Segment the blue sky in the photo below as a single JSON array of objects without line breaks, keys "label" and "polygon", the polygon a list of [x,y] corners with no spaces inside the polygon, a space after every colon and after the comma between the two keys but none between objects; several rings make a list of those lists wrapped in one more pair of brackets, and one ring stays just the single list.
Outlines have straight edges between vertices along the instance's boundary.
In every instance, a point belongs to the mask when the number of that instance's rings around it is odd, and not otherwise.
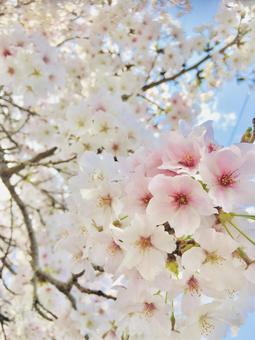
[{"label": "blue sky", "polygon": [[[254,116],[255,118],[255,92],[249,93],[248,85],[244,83],[238,84],[234,81],[232,81],[225,84],[224,87],[217,90],[215,99],[218,103],[217,107],[217,111],[226,114],[230,112],[236,112],[238,124],[222,130],[221,123],[215,124],[215,135],[218,142],[222,145],[227,145],[231,142],[232,143],[239,142],[242,135],[248,126],[251,126],[251,121]],[[192,27],[211,21],[218,8],[220,1],[218,0],[191,0],[193,10],[188,14],[184,15],[181,19],[183,26],[187,32],[191,32]],[[239,340],[255,340],[255,315],[250,315],[245,324],[241,328],[237,337],[233,338],[229,335],[224,340],[234,339]]]},{"label": "blue sky", "polygon": [[[220,124],[215,124],[215,134],[218,142],[223,145],[227,145],[231,142],[239,142],[242,134],[251,123],[252,118],[255,116],[255,92],[249,94],[248,84],[242,83],[237,84],[234,80],[225,84],[225,86],[216,91],[217,111],[224,114],[235,112],[238,118],[239,117],[243,106],[246,101],[247,94],[249,97],[237,126],[232,126],[226,129],[222,129]],[[216,13],[220,3],[220,0],[191,0],[192,6],[192,11],[181,18],[182,24],[184,28],[187,32],[192,32],[192,27],[212,21],[215,13]]]}]

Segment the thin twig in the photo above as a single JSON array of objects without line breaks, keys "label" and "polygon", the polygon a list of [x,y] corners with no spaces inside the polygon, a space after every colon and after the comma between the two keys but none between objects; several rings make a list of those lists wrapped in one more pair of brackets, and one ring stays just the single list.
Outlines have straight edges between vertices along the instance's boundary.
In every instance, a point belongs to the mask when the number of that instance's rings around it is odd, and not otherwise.
[{"label": "thin twig", "polygon": [[[152,88],[167,82],[173,81],[175,80],[184,74],[188,72],[196,69],[206,61],[210,59],[216,54],[222,54],[230,47],[237,44],[240,44],[240,32],[238,28],[238,32],[235,38],[230,42],[223,47],[218,51],[212,54],[209,53],[200,60],[194,64],[189,67],[183,69],[172,76],[168,77],[164,77],[159,80],[155,81],[153,81],[150,83],[142,87],[142,91],[146,91]],[[245,34],[247,33],[246,31]]]},{"label": "thin twig", "polygon": [[42,152],[33,157],[29,160],[22,162],[16,166],[10,168],[6,167],[7,168],[3,169],[1,175],[6,176],[4,177],[9,177],[19,172],[25,168],[26,167],[30,165],[38,163],[41,160],[49,157],[53,155],[57,149],[57,147],[54,147],[50,149]]}]

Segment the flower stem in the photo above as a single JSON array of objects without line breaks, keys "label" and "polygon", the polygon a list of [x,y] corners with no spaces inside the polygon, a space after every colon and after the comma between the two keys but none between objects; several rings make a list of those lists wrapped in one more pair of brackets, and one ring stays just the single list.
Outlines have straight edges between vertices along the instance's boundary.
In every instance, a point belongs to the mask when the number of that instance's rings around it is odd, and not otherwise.
[{"label": "flower stem", "polygon": [[238,217],[242,217],[250,219],[255,220],[255,215],[243,214],[241,214],[231,213],[232,216]]},{"label": "flower stem", "polygon": [[245,233],[235,224],[231,221],[228,222],[241,234],[241,235],[254,245],[255,245],[255,241],[252,239]]},{"label": "flower stem", "polygon": [[176,321],[174,311],[174,304],[172,299],[171,308],[172,309],[171,314],[170,320],[171,322],[171,330],[174,331],[175,329],[175,325]]},{"label": "flower stem", "polygon": [[222,223],[222,224],[226,231],[233,240],[234,238],[232,234],[226,224],[227,223]]}]

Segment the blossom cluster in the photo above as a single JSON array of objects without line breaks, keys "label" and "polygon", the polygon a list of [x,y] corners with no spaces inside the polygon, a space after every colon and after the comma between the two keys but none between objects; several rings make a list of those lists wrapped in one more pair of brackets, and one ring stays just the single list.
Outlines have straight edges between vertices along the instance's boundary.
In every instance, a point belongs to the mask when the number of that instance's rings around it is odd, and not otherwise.
[{"label": "blossom cluster", "polygon": [[209,126],[203,125],[185,133],[180,131],[167,133],[157,143],[140,149],[127,159],[115,160],[110,154],[100,155],[86,153],[79,160],[81,171],[79,175],[71,180],[71,211],[79,217],[83,232],[74,236],[70,228],[60,242],[60,247],[67,251],[66,244],[73,244],[70,252],[76,260],[72,265],[73,272],[81,270],[80,264],[86,259],[95,267],[99,267],[116,282],[113,286],[117,300],[111,308],[118,310],[118,315],[114,322],[114,332],[118,338],[127,332],[131,338],[187,339],[188,335],[197,340],[204,336],[209,339],[218,339],[223,337],[230,326],[239,327],[244,317],[251,307],[251,300],[255,293],[254,266],[255,252],[251,219],[255,218],[244,210],[254,203],[254,184],[255,148],[251,144],[239,144],[228,147],[221,147],[215,143]]},{"label": "blossom cluster", "polygon": [[[43,0],[21,1],[5,0],[0,3],[0,213],[0,337],[15,339],[62,339],[66,340],[103,339],[175,339],[179,340],[207,338],[220,339],[229,327],[235,332],[254,305],[254,219],[254,153],[255,128],[247,130],[242,143],[222,148],[214,140],[210,123],[190,129],[182,123],[183,129],[178,130],[180,119],[189,124],[204,121],[206,117],[222,119],[222,114],[212,111],[212,105],[217,111],[214,92],[231,78],[252,84],[254,76],[255,6],[251,3],[223,1],[212,23],[196,27],[192,33],[185,31],[171,8],[172,4],[187,4],[189,1],[83,0]],[[221,124],[233,122],[233,115],[226,115]]]},{"label": "blossom cluster", "polygon": [[29,35],[24,31],[22,27],[15,26],[11,29],[9,28],[1,32],[0,41],[0,64],[1,70],[0,85],[4,87],[5,91],[14,95],[22,98],[26,105],[38,103],[38,100],[50,93],[57,88],[62,88],[64,81],[64,68],[59,64],[56,50],[48,44],[47,39],[42,34],[34,33]]},{"label": "blossom cluster", "polygon": [[133,112],[134,106],[122,101],[120,97],[116,94],[111,94],[107,91],[100,91],[90,95],[88,99],[84,99],[79,98],[71,103],[68,103],[60,116],[55,118],[57,123],[60,136],[63,136],[69,140],[69,146],[63,146],[64,152],[70,153],[81,154],[85,151],[89,151],[106,152],[111,153],[116,156],[126,156],[135,151],[142,143],[145,140],[153,137],[152,133],[146,130],[143,124],[137,120],[135,113]]},{"label": "blossom cluster", "polygon": [[[42,55],[38,56],[36,67],[31,70],[32,78],[40,87],[36,93],[44,96],[46,87],[49,94],[52,89],[52,81],[47,83],[47,77],[54,79],[54,86],[62,82],[63,72],[59,68],[61,64],[56,62],[56,54],[65,70],[65,88],[62,87],[58,99],[60,105],[54,108],[48,107],[45,113],[54,127],[61,127],[60,120],[56,124],[55,115],[66,121],[66,111],[71,93],[74,101],[76,96],[92,99],[95,93],[100,93],[102,89],[112,96],[113,105],[123,98],[129,103],[131,112],[137,112],[138,117],[152,126],[158,126],[158,115],[166,118],[160,121],[161,125],[165,122],[175,128],[179,119],[192,121],[199,113],[188,107],[171,110],[172,89],[168,86],[170,82],[180,95],[195,99],[197,107],[205,101],[213,101],[213,90],[232,77],[250,80],[249,70],[254,60],[254,7],[241,4],[222,5],[215,19],[215,25],[206,25],[195,28],[194,34],[188,35],[171,13],[169,6],[153,2],[139,4],[135,1],[113,1],[110,5],[106,2],[96,1],[92,4],[82,1],[64,4],[57,1],[53,3],[49,1],[43,2],[38,0],[16,12],[17,17],[13,15],[12,3],[6,5],[6,15],[0,18],[0,24],[4,29],[9,28],[11,22],[19,20],[30,36],[38,36],[35,32],[41,31],[48,41],[49,45],[41,42],[46,39],[40,36]],[[24,101],[30,103],[28,99],[32,94],[24,92]],[[39,15],[44,9],[47,13],[47,20]],[[43,58],[51,60],[46,70]],[[19,55],[14,57],[18,65],[22,65]],[[31,91],[30,84],[22,90]],[[56,16],[59,20],[59,25],[55,25]],[[19,28],[19,36],[25,39]],[[157,86],[153,85],[158,81],[163,81]],[[7,41],[13,40],[11,34]],[[17,83],[16,78],[10,77]],[[28,54],[28,45],[25,50]],[[27,69],[24,64],[23,71]],[[4,83],[10,78],[6,77]]]}]

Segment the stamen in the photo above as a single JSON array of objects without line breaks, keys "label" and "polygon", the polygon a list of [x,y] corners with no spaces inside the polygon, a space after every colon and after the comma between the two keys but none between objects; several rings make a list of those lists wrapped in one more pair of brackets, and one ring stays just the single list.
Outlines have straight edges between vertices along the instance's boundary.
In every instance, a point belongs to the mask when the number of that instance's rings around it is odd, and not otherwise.
[{"label": "stamen", "polygon": [[149,237],[145,237],[141,236],[137,242],[137,246],[143,251],[147,250],[147,249],[152,247],[151,239],[150,235]]},{"label": "stamen", "polygon": [[111,241],[113,242],[109,245],[108,250],[111,255],[115,255],[114,254],[121,250],[120,246],[116,243],[113,241]]},{"label": "stamen", "polygon": [[214,324],[210,321],[213,321],[209,319],[212,319],[206,314],[202,315],[201,315],[199,319],[199,323],[201,328],[201,335],[204,336],[208,336],[212,333],[215,328]]},{"label": "stamen", "polygon": [[187,205],[189,202],[189,200],[186,194],[180,193],[176,193],[174,196],[174,200],[178,207],[180,207],[184,205]]},{"label": "stamen", "polygon": [[152,194],[150,193],[145,194],[141,199],[141,203],[142,201],[143,206],[147,207],[147,206],[150,201],[152,197]]},{"label": "stamen", "polygon": [[206,251],[206,258],[204,262],[205,263],[217,264],[219,265],[223,264],[224,260],[224,258],[219,255],[214,251],[215,252],[210,252]]},{"label": "stamen", "polygon": [[218,176],[218,182],[221,186],[225,187],[229,187],[233,185],[236,181],[233,177],[233,174],[231,173],[226,173],[222,174],[219,178]]},{"label": "stamen", "polygon": [[190,292],[192,296],[194,293],[200,295],[199,281],[198,283],[198,281],[194,276],[193,274],[187,282],[188,289]]},{"label": "stamen", "polygon": [[103,196],[99,197],[98,203],[99,207],[111,207],[112,205],[112,196],[111,198],[110,194],[105,195],[107,196]]},{"label": "stamen", "polygon": [[144,314],[147,316],[151,317],[156,309],[157,309],[154,303],[145,302],[144,305]]},{"label": "stamen", "polygon": [[179,163],[180,164],[186,167],[191,168],[195,167],[196,163],[194,157],[192,155],[188,154],[186,154]]},{"label": "stamen", "polygon": [[6,48],[5,48],[2,53],[3,56],[6,57],[13,55],[12,54],[10,50]]}]

